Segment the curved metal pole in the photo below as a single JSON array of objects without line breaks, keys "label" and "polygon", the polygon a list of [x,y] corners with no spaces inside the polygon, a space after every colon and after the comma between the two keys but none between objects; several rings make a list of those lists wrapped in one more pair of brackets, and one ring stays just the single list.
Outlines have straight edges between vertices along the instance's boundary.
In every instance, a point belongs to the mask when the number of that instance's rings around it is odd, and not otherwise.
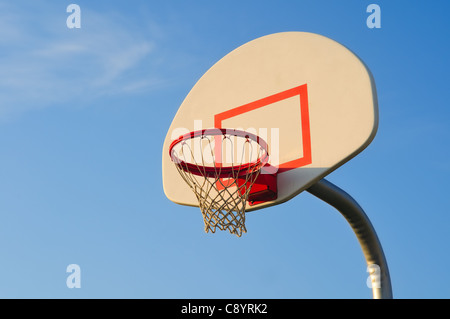
[{"label": "curved metal pole", "polygon": [[372,285],[373,295],[373,299],[389,299],[393,298],[391,283],[387,264],[380,242],[372,225],[369,219],[357,202],[347,193],[330,182],[323,179],[307,189],[308,192],[336,208],[344,217],[349,223],[356,235],[363,251],[367,263],[369,267],[377,265],[375,269],[379,269],[379,274],[375,273],[370,275],[379,275],[378,284]]}]

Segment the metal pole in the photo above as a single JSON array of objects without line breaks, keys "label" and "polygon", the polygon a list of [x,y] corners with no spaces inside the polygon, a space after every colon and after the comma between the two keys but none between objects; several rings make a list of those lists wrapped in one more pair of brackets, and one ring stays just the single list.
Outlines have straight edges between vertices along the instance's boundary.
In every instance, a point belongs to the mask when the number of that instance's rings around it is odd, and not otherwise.
[{"label": "metal pole", "polygon": [[355,233],[360,244],[368,266],[375,270],[379,270],[379,272],[371,273],[371,277],[376,276],[378,280],[372,285],[373,295],[373,299],[389,299],[393,298],[392,290],[389,272],[387,264],[380,242],[372,225],[369,219],[357,202],[348,194],[337,186],[326,180],[322,179],[307,190],[308,192],[334,207],[340,212],[349,223]]}]

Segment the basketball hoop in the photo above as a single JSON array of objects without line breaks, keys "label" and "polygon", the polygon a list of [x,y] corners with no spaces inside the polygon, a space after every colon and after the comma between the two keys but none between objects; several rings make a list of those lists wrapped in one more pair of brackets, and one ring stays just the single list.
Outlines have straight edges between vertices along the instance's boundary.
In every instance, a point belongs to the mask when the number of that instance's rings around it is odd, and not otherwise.
[{"label": "basketball hoop", "polygon": [[216,229],[225,230],[240,237],[246,231],[245,222],[245,210],[250,191],[260,173],[261,169],[269,160],[267,143],[255,134],[239,130],[229,129],[205,129],[184,134],[170,144],[169,154],[179,173],[192,190],[198,199],[205,226],[205,231],[214,233]]}]

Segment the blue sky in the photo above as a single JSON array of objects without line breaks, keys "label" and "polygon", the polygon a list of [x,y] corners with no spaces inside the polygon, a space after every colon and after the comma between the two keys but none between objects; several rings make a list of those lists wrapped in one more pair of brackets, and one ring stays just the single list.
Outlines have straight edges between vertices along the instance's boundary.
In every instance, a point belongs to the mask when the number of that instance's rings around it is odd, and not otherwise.
[{"label": "blue sky", "polygon": [[[374,225],[387,256],[395,298],[450,298],[449,253],[450,227],[448,185],[450,174],[450,113],[447,98],[450,68],[448,57],[450,28],[448,21],[450,6],[447,2],[375,1],[150,1],[19,1],[0,1],[0,298],[372,298],[372,292],[366,285],[366,265],[359,245],[349,226],[337,211],[305,192],[286,203],[247,215],[248,233],[239,238],[224,232],[205,234],[199,209],[175,205],[164,196],[161,178],[161,154],[163,141],[171,121],[183,99],[202,74],[218,60],[236,47],[263,35],[284,31],[306,31],[322,34],[343,44],[360,56],[372,71],[377,85],[380,113],[379,129],[374,141],[364,152],[331,174],[327,178],[353,196],[364,209]],[[381,29],[368,29],[366,7],[373,2],[381,6]],[[81,7],[81,29],[68,29],[66,8],[72,2]],[[66,266],[77,263],[81,269],[81,288],[68,289]]]}]

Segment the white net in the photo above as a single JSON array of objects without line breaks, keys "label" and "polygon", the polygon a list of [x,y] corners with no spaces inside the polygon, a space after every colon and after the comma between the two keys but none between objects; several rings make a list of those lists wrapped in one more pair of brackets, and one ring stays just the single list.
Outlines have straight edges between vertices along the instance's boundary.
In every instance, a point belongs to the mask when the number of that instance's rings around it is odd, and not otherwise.
[{"label": "white net", "polygon": [[171,157],[184,181],[188,184],[198,199],[200,209],[202,213],[206,232],[215,232],[217,228],[221,230],[227,230],[231,233],[240,236],[247,231],[245,225],[245,212],[248,196],[255,181],[258,176],[268,154],[265,142],[255,136],[251,138],[242,131],[229,130],[217,131],[207,130],[203,133],[180,140],[171,150]]}]

